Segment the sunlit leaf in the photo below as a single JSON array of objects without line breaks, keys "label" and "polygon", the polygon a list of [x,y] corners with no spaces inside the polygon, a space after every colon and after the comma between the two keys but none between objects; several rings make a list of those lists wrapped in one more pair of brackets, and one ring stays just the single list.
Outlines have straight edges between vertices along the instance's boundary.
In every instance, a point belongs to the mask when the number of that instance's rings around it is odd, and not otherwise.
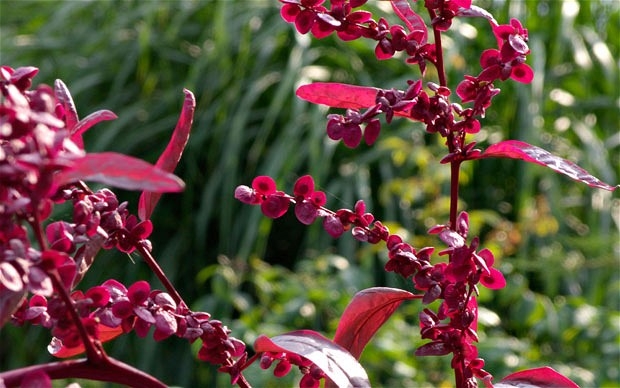
[{"label": "sunlit leaf", "polygon": [[318,367],[339,387],[370,387],[368,377],[364,369],[352,355],[345,349],[318,333],[310,330],[299,330],[276,336],[271,338],[261,335],[255,340],[254,347],[256,352],[279,352],[294,353],[309,359]]},{"label": "sunlit leaf", "polygon": [[493,386],[496,388],[529,387],[534,388],[538,387],[543,388],[561,387],[564,388],[578,388],[578,385],[548,366],[525,370],[508,375],[498,383]]},{"label": "sunlit leaf", "polygon": [[83,119],[78,122],[71,130],[71,140],[79,146],[83,148],[82,134],[93,126],[102,121],[106,121],[113,120],[117,118],[116,114],[108,110],[99,110],[89,115]]},{"label": "sunlit leaf", "polygon": [[67,87],[61,79],[56,79],[54,86],[54,91],[57,98],[64,110],[65,118],[65,122],[66,128],[70,131],[72,131],[79,121],[79,119],[75,105],[71,95]]},{"label": "sunlit leaf", "polygon": [[[172,173],[176,167],[181,157],[189,138],[196,104],[195,97],[191,91],[184,88],[185,98],[181,114],[178,120],[172,136],[166,148],[157,161],[156,166],[166,172]],[[161,192],[144,191],[141,195],[139,200],[138,213],[141,220],[149,219],[155,207],[161,196]]]},{"label": "sunlit leaf", "polygon": [[54,176],[55,185],[60,186],[81,180],[86,181],[93,181],[128,190],[143,190],[163,192],[178,192],[184,188],[184,184],[179,178],[172,174],[164,171],[140,159],[113,152],[106,152],[102,153],[90,153],[81,158],[74,160],[74,166]]},{"label": "sunlit leaf", "polygon": [[428,34],[426,25],[422,17],[416,13],[411,9],[410,4],[408,0],[391,0],[392,7],[397,15],[403,20],[409,29],[410,32],[417,31],[423,31],[424,33],[422,41],[417,43],[421,45],[425,44],[427,41]]},{"label": "sunlit leaf", "polygon": [[366,345],[377,331],[393,313],[403,301],[422,297],[401,289],[382,287],[375,287],[360,291],[354,297],[344,311],[335,334],[334,341],[335,342],[349,351],[355,358],[359,358],[363,350]]},{"label": "sunlit leaf", "polygon": [[590,186],[607,190],[613,191],[619,186],[613,186],[601,181],[582,168],[572,162],[555,155],[541,148],[521,141],[513,140],[507,140],[492,145],[483,152],[472,159],[493,158],[491,157],[518,159],[548,167],[557,172],[566,175],[575,180],[585,183]]},{"label": "sunlit leaf", "polygon": [[298,97],[310,102],[317,104],[321,104],[337,108],[346,108],[357,109],[368,108],[375,105],[376,96],[379,89],[372,87],[357,86],[339,83],[329,83],[317,82],[311,84],[303,85],[298,88],[296,93]]}]

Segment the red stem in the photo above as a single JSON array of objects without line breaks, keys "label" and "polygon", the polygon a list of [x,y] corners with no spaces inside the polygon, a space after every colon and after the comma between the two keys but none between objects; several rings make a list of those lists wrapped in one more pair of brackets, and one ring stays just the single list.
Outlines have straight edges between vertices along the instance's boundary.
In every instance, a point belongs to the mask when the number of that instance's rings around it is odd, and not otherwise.
[{"label": "red stem", "polygon": [[[67,289],[65,287],[56,268],[45,269],[53,284],[53,286],[65,305],[79,333],[81,341],[84,345],[88,359],[95,364],[99,364],[108,357],[101,346],[96,346],[93,339],[89,336],[76,309],[74,307],[73,301]],[[44,235],[39,212],[35,210],[34,217],[31,224],[35,235],[40,246],[42,252],[48,251],[48,245]]]},{"label": "red stem", "polygon": [[22,380],[30,374],[38,372],[43,372],[52,379],[79,378],[109,382],[134,387],[147,387],[162,388],[167,386],[155,378],[129,365],[112,358],[106,358],[104,363],[96,364],[89,359],[68,360],[31,366],[0,373],[0,380],[8,387],[17,387],[21,386]]},{"label": "red stem", "polygon": [[458,208],[459,179],[460,167],[461,161],[452,161],[450,165],[451,167],[450,197],[450,227],[452,230],[456,230],[456,223]]},{"label": "red stem", "polygon": [[90,362],[95,365],[99,365],[105,362],[107,358],[107,356],[103,348],[97,340],[97,347],[94,339],[90,337],[86,330],[78,313],[74,306],[73,301],[68,291],[63,285],[57,270],[54,268],[53,270],[48,272],[54,286],[59,295],[67,307],[68,311],[78,330],[81,340],[85,347],[87,357]]},{"label": "red stem", "polygon": [[162,269],[159,265],[146,247],[141,243],[136,244],[136,248],[139,253],[143,258],[147,264],[150,268],[155,274],[171,296],[178,306],[185,306],[182,308],[187,308],[187,306],[182,298],[176,289],[171,282],[167,277]]},{"label": "red stem", "polygon": [[[443,56],[441,35],[441,31],[439,30],[433,25],[433,31],[435,48],[436,56],[435,66],[437,70],[438,74],[439,82],[440,86],[447,86],[447,81],[445,73]],[[428,9],[431,21],[435,19],[436,15],[435,11],[432,9]]]}]

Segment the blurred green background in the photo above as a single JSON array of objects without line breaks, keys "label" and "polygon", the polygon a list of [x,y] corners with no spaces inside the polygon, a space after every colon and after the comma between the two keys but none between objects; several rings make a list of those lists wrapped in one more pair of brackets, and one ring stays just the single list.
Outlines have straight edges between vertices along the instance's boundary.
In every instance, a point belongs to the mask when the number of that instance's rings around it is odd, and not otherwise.
[{"label": "blurred green background", "polygon": [[[86,136],[86,149],[92,151],[113,150],[155,161],[167,142],[179,114],[185,87],[196,93],[197,107],[192,136],[176,174],[188,184],[185,193],[164,196],[154,215],[153,252],[193,309],[208,311],[231,327],[233,334],[250,345],[258,334],[274,335],[291,329],[312,328],[332,337],[341,312],[357,290],[380,285],[413,289],[411,282],[382,271],[387,258],[383,248],[361,244],[348,235],[334,242],[317,224],[306,228],[289,215],[275,221],[264,218],[258,209],[234,201],[234,188],[264,174],[276,177],[279,187],[289,191],[297,177],[309,173],[327,194],[329,208],[352,207],[357,199],[364,198],[370,211],[417,247],[442,244],[424,233],[430,225],[447,222],[450,169],[438,163],[445,151],[439,139],[426,135],[419,124],[398,120],[383,128],[377,145],[350,150],[325,139],[326,109],[302,102],[293,95],[297,85],[314,81],[331,81],[404,89],[406,79],[417,79],[420,72],[397,59],[376,62],[371,41],[342,42],[330,37],[319,41],[296,34],[293,27],[280,19],[277,0],[163,1],[0,1],[0,61],[3,65],[40,67],[36,82],[52,84],[59,77],[69,86],[81,117],[99,109],[111,109],[120,119],[95,126]],[[473,231],[494,253],[509,285],[498,293],[481,290],[480,352],[497,381],[514,370],[549,364],[585,387],[620,386],[620,275],[619,246],[620,200],[617,195],[585,186],[542,167],[511,160],[483,160],[463,166],[460,208],[469,210]],[[503,83],[476,139],[483,147],[503,139],[521,139],[574,161],[609,184],[620,183],[619,85],[620,3],[614,0],[573,1],[487,0],[474,3],[491,11],[501,24],[517,16],[529,30],[531,54],[528,61],[537,75],[532,85]],[[448,358],[414,358],[413,353],[420,344],[417,315],[422,306],[416,301],[403,305],[363,353],[361,360],[375,386],[398,387],[452,386],[453,380]],[[106,345],[111,354],[152,374],[173,386],[228,386],[228,378],[195,359],[197,348],[175,338],[159,343],[129,335]],[[495,44],[487,22],[479,19],[460,19],[444,39],[449,80],[454,87],[463,74],[479,73],[479,53]],[[8,325],[0,331],[0,371],[51,360],[45,349],[50,333],[35,326],[25,330]],[[141,260],[117,253],[102,254],[82,284],[85,288],[111,277],[128,284],[140,279],[154,280]],[[246,376],[257,387],[294,386],[300,375],[294,372],[282,380],[252,366]],[[135,211],[138,193],[117,192]],[[390,3],[370,1],[369,10],[387,9]]]}]

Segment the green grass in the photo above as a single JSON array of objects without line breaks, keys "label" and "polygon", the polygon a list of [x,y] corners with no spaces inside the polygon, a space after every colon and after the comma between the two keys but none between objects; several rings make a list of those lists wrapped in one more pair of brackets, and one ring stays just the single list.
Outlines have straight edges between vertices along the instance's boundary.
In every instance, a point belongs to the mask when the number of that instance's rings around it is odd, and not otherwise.
[{"label": "green grass", "polygon": [[[32,65],[41,68],[36,81],[50,84],[59,77],[69,86],[81,117],[104,107],[117,113],[119,120],[100,124],[89,132],[85,144],[90,151],[113,150],[155,161],[167,142],[181,108],[184,87],[196,93],[197,107],[193,133],[177,173],[188,184],[185,193],[165,196],[155,213],[153,240],[156,257],[193,308],[206,309],[233,329],[233,334],[250,343],[259,334],[311,327],[332,336],[340,314],[355,291],[378,284],[411,288],[411,284],[382,271],[386,253],[346,237],[334,242],[316,225],[304,228],[290,216],[274,222],[264,218],[258,209],[240,204],[232,196],[235,187],[263,174],[274,176],[282,188],[290,189],[296,178],[309,172],[327,194],[329,208],[351,207],[359,197],[394,231],[402,227],[416,247],[437,243],[424,233],[429,226],[447,219],[448,170],[437,163],[444,149],[435,137],[425,135],[419,125],[397,120],[383,131],[377,146],[351,151],[325,141],[325,110],[295,99],[294,90],[299,83],[320,80],[402,88],[405,80],[418,78],[420,73],[397,60],[378,62],[373,59],[373,46],[365,42],[314,41],[295,35],[294,28],[280,19],[276,0],[54,2],[0,1],[0,61],[13,67]],[[612,386],[620,384],[620,301],[618,221],[620,205],[617,195],[593,189],[543,168],[510,160],[483,160],[463,167],[462,207],[471,212],[473,230],[495,253],[510,285],[498,293],[482,292],[481,303],[495,319],[481,325],[480,350],[489,370],[499,378],[515,369],[551,364],[584,386]],[[482,147],[508,137],[527,141],[574,161],[608,183],[620,183],[619,94],[620,8],[613,0],[573,2],[508,0],[478,2],[503,23],[517,16],[530,31],[531,64],[537,75],[531,86],[503,82],[477,138]],[[421,305],[414,302],[402,307],[361,357],[375,386],[436,386],[453,381],[447,359],[416,359],[411,356],[420,342],[416,317]],[[179,339],[161,343],[128,336],[108,345],[110,353],[174,385],[227,385],[228,380],[194,358],[195,350]],[[446,41],[449,78],[454,85],[462,75],[479,72],[478,53],[494,44],[486,21],[465,18]],[[26,331],[7,326],[0,333],[0,370],[51,359],[45,352],[47,333],[35,327]],[[139,259],[135,265],[124,255],[110,254],[100,257],[85,281],[93,285],[108,277],[128,282],[151,276]],[[248,372],[256,386],[283,384],[256,368]],[[136,210],[137,193],[122,194]],[[467,36],[468,25],[479,29],[475,40]]]}]

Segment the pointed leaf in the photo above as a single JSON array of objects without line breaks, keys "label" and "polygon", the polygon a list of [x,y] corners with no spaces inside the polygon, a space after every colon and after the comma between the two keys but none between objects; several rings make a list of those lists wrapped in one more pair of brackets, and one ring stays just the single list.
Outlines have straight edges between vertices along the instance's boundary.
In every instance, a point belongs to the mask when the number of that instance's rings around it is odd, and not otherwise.
[{"label": "pointed leaf", "polygon": [[344,108],[359,109],[371,107],[375,105],[376,96],[379,89],[371,87],[358,86],[339,83],[329,83],[317,82],[311,84],[303,85],[298,88],[296,93],[298,97],[310,102],[317,104],[321,104],[337,108]]},{"label": "pointed leaf", "polygon": [[[54,337],[48,346],[48,351],[54,356],[60,358],[68,358],[85,352],[85,346],[80,341],[80,344],[74,347],[67,347],[62,344],[62,341]],[[121,326],[116,327],[114,328],[108,327],[102,324],[97,324],[98,340],[103,343],[108,342],[124,333]]]},{"label": "pointed leaf", "polygon": [[472,5],[468,8],[460,8],[458,12],[458,16],[471,17],[481,17],[488,20],[491,26],[493,27],[498,25],[497,21],[496,21],[491,13],[484,9],[474,5]]},{"label": "pointed leaf", "polygon": [[548,167],[557,172],[566,175],[575,180],[585,183],[590,186],[607,190],[613,191],[620,186],[612,186],[599,180],[584,169],[572,162],[552,154],[541,148],[521,141],[513,140],[507,140],[492,145],[486,149],[483,153],[476,155],[473,159],[478,159],[494,157],[518,159]]},{"label": "pointed leaf", "polygon": [[[166,148],[157,161],[156,166],[167,172],[172,173],[179,162],[190,135],[196,103],[194,95],[191,91],[184,89],[185,97],[183,108],[171,138]],[[161,196],[161,193],[145,191],[141,194],[139,201],[138,213],[141,220],[149,219],[155,207]]]},{"label": "pointed leaf", "polygon": [[99,234],[95,234],[79,249],[73,259],[75,261],[76,271],[71,288],[75,288],[83,278],[93,263],[106,238]]},{"label": "pointed leaf", "polygon": [[579,386],[571,380],[549,367],[543,367],[520,371],[507,376],[498,383],[493,386],[496,388],[529,387],[549,388],[553,387],[572,388],[579,388]]},{"label": "pointed leaf", "polygon": [[360,291],[354,297],[344,311],[335,334],[334,341],[335,342],[346,349],[358,360],[365,346],[377,331],[393,313],[404,300],[418,298],[422,297],[400,289],[384,287],[375,287]]},{"label": "pointed leaf", "polygon": [[423,31],[424,33],[422,41],[417,43],[422,46],[427,43],[428,33],[426,25],[422,17],[416,13],[411,9],[410,4],[408,0],[391,0],[392,7],[397,15],[403,20],[411,32],[416,31]]},{"label": "pointed leaf", "polygon": [[93,126],[102,121],[106,121],[113,120],[117,118],[116,114],[108,110],[99,110],[89,115],[83,119],[78,122],[71,130],[71,140],[75,143],[81,148],[83,148],[82,134]]},{"label": "pointed leaf", "polygon": [[67,87],[61,79],[56,79],[54,86],[54,91],[57,98],[59,102],[64,109],[65,117],[65,124],[67,129],[71,132],[78,123],[79,119],[76,108],[71,95]]},{"label": "pointed leaf", "polygon": [[340,346],[316,332],[308,330],[299,330],[276,336],[271,339],[263,335],[258,336],[254,344],[255,352],[279,352],[294,353],[309,359],[318,367],[339,387],[370,387],[368,377],[364,369],[350,353]]},{"label": "pointed leaf", "polygon": [[88,181],[93,181],[128,190],[145,190],[161,192],[178,192],[184,188],[184,184],[179,178],[172,174],[164,171],[140,159],[113,152],[106,152],[102,153],[92,153],[74,160],[74,165],[70,168],[57,174],[54,178],[57,187],[81,180]]},{"label": "pointed leaf", "polygon": [[[27,294],[27,288],[23,287],[19,290],[15,291],[7,288],[0,282],[0,328],[2,328],[6,323],[10,321],[12,316],[18,309],[24,300]],[[4,276],[1,272],[0,276]]]}]

